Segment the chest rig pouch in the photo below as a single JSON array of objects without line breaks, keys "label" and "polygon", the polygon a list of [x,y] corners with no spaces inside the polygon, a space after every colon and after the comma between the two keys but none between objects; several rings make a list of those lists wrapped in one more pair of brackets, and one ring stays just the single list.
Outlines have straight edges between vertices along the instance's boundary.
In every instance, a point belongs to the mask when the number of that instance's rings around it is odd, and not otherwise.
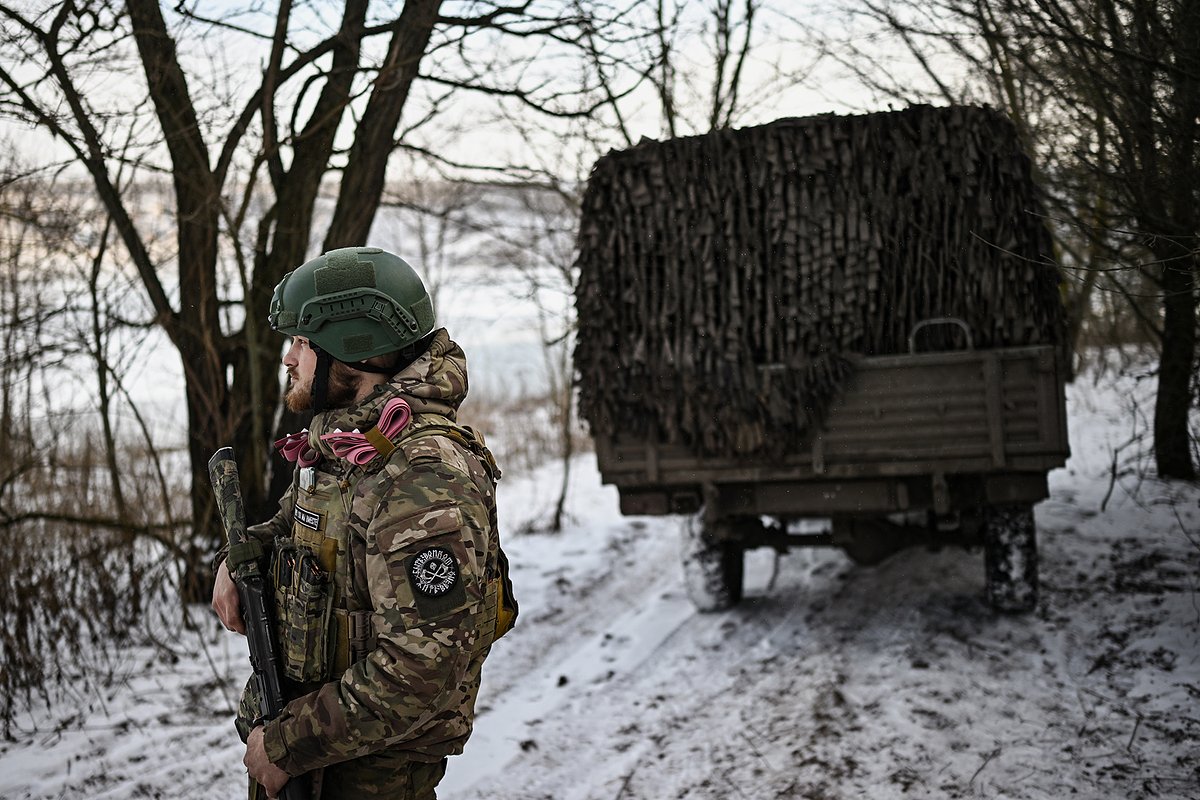
[{"label": "chest rig pouch", "polygon": [[334,476],[307,466],[299,471],[294,499],[292,537],[276,541],[274,571],[276,613],[284,675],[290,680],[305,684],[325,681],[331,677],[338,657],[337,625],[331,624],[331,618],[345,616],[344,604],[346,595],[347,503],[340,480]]}]

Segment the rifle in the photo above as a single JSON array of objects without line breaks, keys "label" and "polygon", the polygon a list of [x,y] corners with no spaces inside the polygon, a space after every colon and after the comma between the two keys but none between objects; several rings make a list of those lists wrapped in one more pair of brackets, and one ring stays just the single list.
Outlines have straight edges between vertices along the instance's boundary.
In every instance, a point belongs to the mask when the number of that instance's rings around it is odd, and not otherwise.
[{"label": "rifle", "polygon": [[[209,461],[209,473],[218,504],[218,510],[229,544],[227,563],[238,590],[241,613],[245,622],[252,670],[261,700],[260,716],[254,726],[273,719],[281,713],[285,705],[280,666],[281,661],[273,624],[274,589],[265,578],[259,564],[264,551],[259,540],[247,532],[237,467],[231,447],[224,447],[217,451]],[[279,794],[280,800],[308,800],[311,794],[307,775],[289,779]]]}]

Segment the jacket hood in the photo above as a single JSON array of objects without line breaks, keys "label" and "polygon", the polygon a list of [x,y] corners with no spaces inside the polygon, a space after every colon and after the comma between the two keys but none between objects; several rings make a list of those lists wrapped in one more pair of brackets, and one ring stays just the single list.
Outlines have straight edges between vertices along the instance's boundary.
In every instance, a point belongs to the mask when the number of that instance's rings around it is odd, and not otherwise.
[{"label": "jacket hood", "polygon": [[425,413],[439,414],[453,420],[468,391],[466,357],[461,347],[451,340],[447,331],[443,328],[436,331],[429,349],[387,382],[379,386],[359,404],[348,408],[330,409],[314,415],[309,432],[309,444],[326,458],[336,458],[320,436],[335,431],[365,431],[376,424],[386,402],[399,396],[408,403],[414,415]]},{"label": "jacket hood", "polygon": [[414,413],[438,413],[453,419],[468,391],[466,356],[460,346],[451,340],[446,330],[442,328],[436,331],[430,349],[398,374],[385,386],[407,400]]}]

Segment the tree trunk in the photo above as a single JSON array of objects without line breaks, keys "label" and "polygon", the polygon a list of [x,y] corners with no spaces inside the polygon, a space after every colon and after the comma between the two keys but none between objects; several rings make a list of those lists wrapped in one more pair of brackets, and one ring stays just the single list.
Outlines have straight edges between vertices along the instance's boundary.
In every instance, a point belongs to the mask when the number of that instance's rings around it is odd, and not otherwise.
[{"label": "tree trunk", "polygon": [[348,157],[333,218],[324,242],[325,250],[365,244],[382,196],[387,163],[395,143],[395,132],[411,86],[417,76],[421,60],[428,47],[442,0],[407,0],[397,22],[385,61],[377,77]]},{"label": "tree trunk", "polygon": [[[1157,238],[1152,248],[1162,268],[1163,330],[1158,391],[1155,410],[1155,456],[1159,477],[1192,481],[1198,477],[1192,459],[1188,417],[1194,401],[1191,392],[1196,351],[1197,319],[1196,279],[1200,271],[1200,257],[1194,247],[1200,229],[1200,214],[1197,210],[1197,188],[1200,184],[1200,164],[1197,159],[1197,137],[1200,127],[1200,50],[1195,46],[1200,33],[1200,0],[1184,0],[1174,9],[1174,69],[1168,73],[1171,91],[1173,125],[1160,135],[1165,150],[1166,208],[1170,216],[1168,229],[1175,235]],[[1149,6],[1145,12],[1153,17],[1155,6]]]},{"label": "tree trunk", "polygon": [[200,602],[207,598],[211,584],[205,556],[219,540],[219,526],[215,525],[215,502],[209,484],[207,462],[212,453],[235,433],[226,378],[227,344],[221,331],[216,272],[218,223],[220,207],[219,191],[208,158],[208,150],[178,57],[158,4],[147,0],[132,0],[127,4],[147,83],[171,158],[176,204],[180,306],[177,316],[163,324],[181,356],[185,377],[193,527],[191,541],[181,546],[189,554],[181,598],[186,602]]},{"label": "tree trunk", "polygon": [[1170,254],[1160,253],[1159,257],[1165,260],[1163,275],[1164,310],[1160,368],[1154,420],[1154,445],[1156,465],[1160,477],[1169,479],[1196,480],[1196,472],[1191,455],[1191,440],[1188,422],[1193,399],[1191,394],[1196,347],[1197,307],[1195,292],[1195,277],[1198,265],[1196,255],[1180,257],[1178,249]]},{"label": "tree trunk", "polygon": [[219,521],[207,466],[210,458],[217,449],[232,443],[232,427],[229,415],[230,395],[225,379],[223,363],[196,356],[196,351],[208,349],[203,337],[193,336],[179,349],[185,372],[185,393],[188,423],[188,453],[191,476],[191,496],[192,534],[190,542],[181,542],[180,547],[186,554],[185,572],[180,590],[182,601],[189,603],[207,602],[211,594],[212,578],[208,558],[222,544],[224,531]]},{"label": "tree trunk", "polygon": [[300,429],[307,423],[308,415],[298,420],[286,410],[275,426],[280,395],[280,360],[282,339],[265,324],[272,291],[281,278],[306,260],[312,231],[315,203],[333,148],[335,135],[350,98],[361,52],[361,35],[368,5],[367,0],[347,1],[329,73],[306,125],[294,139],[289,171],[275,178],[276,205],[273,216],[262,223],[260,241],[265,243],[270,229],[270,250],[257,253],[253,279],[247,301],[246,352],[237,359],[233,390],[233,401],[246,409],[237,432],[237,441],[246,443],[245,454],[239,457],[247,519],[259,522],[272,515],[290,479],[289,466],[273,453],[269,440]]}]

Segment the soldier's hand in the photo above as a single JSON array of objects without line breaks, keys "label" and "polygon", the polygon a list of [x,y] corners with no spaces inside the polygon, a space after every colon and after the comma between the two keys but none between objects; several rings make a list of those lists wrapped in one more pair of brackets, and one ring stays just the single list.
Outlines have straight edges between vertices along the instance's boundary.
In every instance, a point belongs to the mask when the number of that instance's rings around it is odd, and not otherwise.
[{"label": "soldier's hand", "polygon": [[230,574],[227,562],[223,561],[217,571],[214,582],[211,606],[218,616],[223,625],[229,630],[245,635],[246,631],[240,611],[240,602],[237,588]]},{"label": "soldier's hand", "polygon": [[261,726],[253,729],[248,737],[246,753],[243,762],[247,768],[251,777],[262,786],[270,798],[275,798],[290,778],[288,774],[271,763],[267,757],[263,743],[263,730]]}]

